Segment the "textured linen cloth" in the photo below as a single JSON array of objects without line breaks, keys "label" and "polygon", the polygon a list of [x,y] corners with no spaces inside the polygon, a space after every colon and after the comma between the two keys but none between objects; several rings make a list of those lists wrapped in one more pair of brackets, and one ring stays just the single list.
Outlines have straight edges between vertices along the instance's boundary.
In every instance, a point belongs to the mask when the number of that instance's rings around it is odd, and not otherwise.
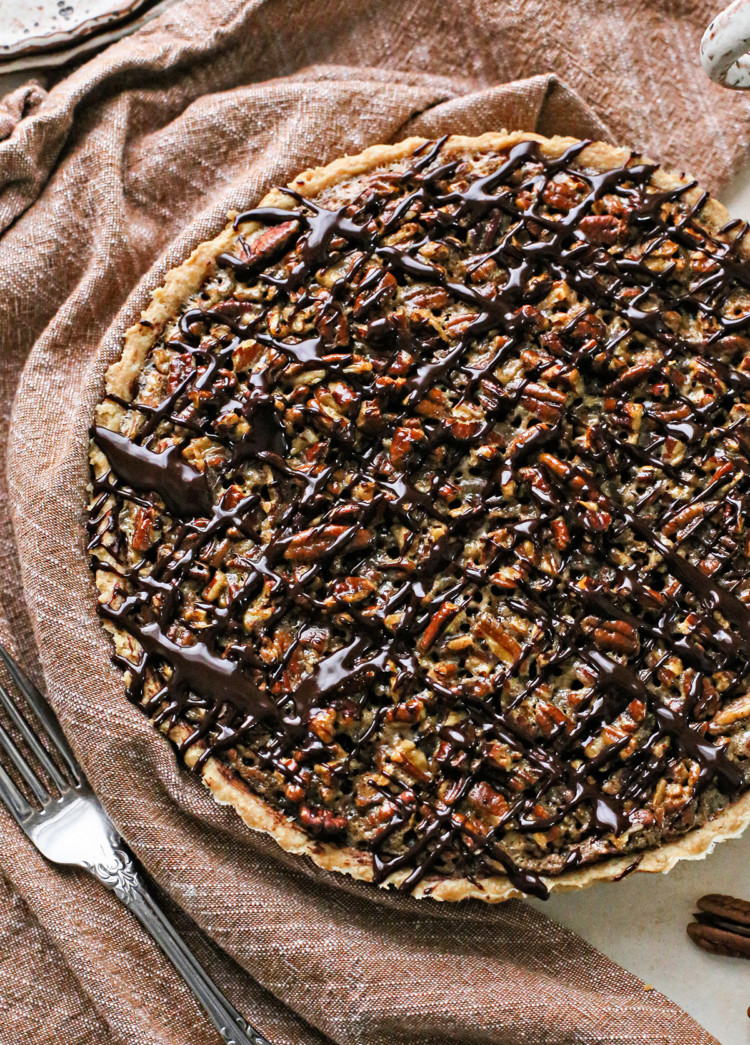
[{"label": "textured linen cloth", "polygon": [[[711,85],[697,66],[697,45],[713,5],[695,0],[569,0],[565,3],[486,0],[185,0],[133,36],[115,44],[45,92],[41,84],[26,85],[0,105],[0,443],[7,467],[0,489],[0,572],[4,607],[0,632],[44,685],[99,796],[161,889],[165,903],[198,956],[236,1004],[277,1045],[360,1045],[710,1043],[712,1038],[668,1000],[521,901],[490,907],[473,902],[445,906],[386,893],[320,871],[244,828],[233,812],[219,807],[128,701],[98,620],[85,552],[86,433],[107,365],[119,355],[122,332],[134,320],[167,270],[223,226],[226,209],[253,206],[269,186],[344,153],[406,136],[521,128],[624,141],[719,188],[748,151],[748,100]],[[83,874],[49,868],[0,809],[0,1041],[7,1045],[209,1045],[219,1039],[166,960],[116,899]]]}]

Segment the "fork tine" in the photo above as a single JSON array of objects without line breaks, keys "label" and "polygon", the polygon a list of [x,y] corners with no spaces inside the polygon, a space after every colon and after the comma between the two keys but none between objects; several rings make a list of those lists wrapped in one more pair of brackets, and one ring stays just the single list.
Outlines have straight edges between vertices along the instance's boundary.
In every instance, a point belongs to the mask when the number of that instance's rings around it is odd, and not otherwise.
[{"label": "fork tine", "polygon": [[6,730],[0,724],[0,746],[6,753],[11,762],[33,793],[36,798],[43,806],[51,799],[48,790],[34,772]]},{"label": "fork tine", "polygon": [[70,785],[65,779],[58,768],[54,763],[23,715],[14,702],[6,688],[0,683],[0,703],[12,721],[27,744],[53,781],[59,790],[67,790]]},{"label": "fork tine", "polygon": [[[64,762],[73,784],[80,787],[83,783],[83,775],[67,739],[43,696],[31,681],[23,672],[16,661],[4,646],[0,643],[0,658],[5,665],[12,679],[25,698],[45,732],[49,740]],[[67,788],[70,784],[61,775],[59,770],[41,744],[33,731],[6,691],[0,685],[0,700],[27,743],[59,789]]]},{"label": "fork tine", "polygon": [[26,819],[34,813],[32,808],[13,782],[4,769],[0,765],[0,797],[15,820],[22,828]]}]

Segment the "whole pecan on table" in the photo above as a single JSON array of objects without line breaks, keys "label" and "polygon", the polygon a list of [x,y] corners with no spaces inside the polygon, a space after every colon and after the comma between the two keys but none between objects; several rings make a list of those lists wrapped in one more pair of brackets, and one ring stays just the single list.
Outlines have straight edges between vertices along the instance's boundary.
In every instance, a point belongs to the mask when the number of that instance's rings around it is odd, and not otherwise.
[{"label": "whole pecan on table", "polygon": [[750,958],[750,902],[725,895],[709,894],[697,900],[698,911],[694,915],[694,921],[687,925],[687,933],[695,944],[707,952],[731,957]]}]

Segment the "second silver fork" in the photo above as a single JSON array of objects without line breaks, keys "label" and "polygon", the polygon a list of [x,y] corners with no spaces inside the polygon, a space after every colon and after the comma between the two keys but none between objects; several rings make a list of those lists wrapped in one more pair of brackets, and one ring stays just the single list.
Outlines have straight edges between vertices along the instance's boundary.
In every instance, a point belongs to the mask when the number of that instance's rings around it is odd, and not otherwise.
[{"label": "second silver fork", "polygon": [[[0,683],[0,705],[39,767],[35,768],[8,731],[0,723],[0,798],[16,821],[40,852],[52,863],[83,868],[114,892],[156,941],[189,986],[227,1045],[270,1045],[267,1039],[244,1019],[205,972],[157,904],[126,845],[92,791],[49,705],[5,648],[0,645],[0,656],[13,682],[42,729],[36,730],[6,688]],[[54,796],[45,780],[45,775],[59,794]]]}]

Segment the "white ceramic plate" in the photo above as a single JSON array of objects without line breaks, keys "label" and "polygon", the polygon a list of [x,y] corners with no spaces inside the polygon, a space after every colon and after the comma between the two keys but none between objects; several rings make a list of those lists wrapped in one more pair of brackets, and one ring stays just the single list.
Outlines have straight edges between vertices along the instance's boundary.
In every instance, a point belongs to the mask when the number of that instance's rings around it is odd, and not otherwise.
[{"label": "white ceramic plate", "polygon": [[106,45],[131,32],[166,9],[174,0],[0,0],[0,73],[6,73],[27,68],[62,64],[86,52]]}]

